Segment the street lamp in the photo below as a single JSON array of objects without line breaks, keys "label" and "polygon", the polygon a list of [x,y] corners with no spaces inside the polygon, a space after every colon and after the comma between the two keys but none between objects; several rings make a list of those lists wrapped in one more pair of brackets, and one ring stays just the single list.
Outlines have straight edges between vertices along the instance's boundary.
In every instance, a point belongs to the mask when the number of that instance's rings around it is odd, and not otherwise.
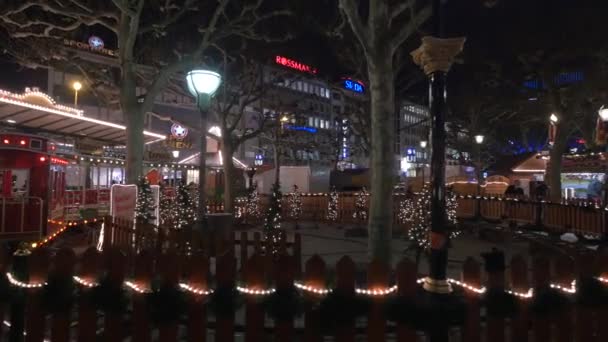
[{"label": "street lamp", "polygon": [[556,114],[552,113],[549,118],[550,122],[553,124],[557,124],[559,120]]},{"label": "street lamp", "polygon": [[485,137],[479,134],[474,136],[475,141],[477,145],[477,163],[476,167],[477,171],[477,192],[476,219],[480,218],[480,210],[481,180],[482,176],[481,163],[481,145],[484,141]]},{"label": "street lamp", "polygon": [[606,108],[603,106],[599,109],[598,113],[600,117],[603,122],[608,122],[608,108]]},{"label": "street lamp", "polygon": [[422,187],[424,187],[425,179],[425,173],[426,153],[426,148],[428,144],[428,142],[424,140],[423,140],[419,142],[421,143],[420,144],[422,155],[422,167],[421,171],[422,181]]},{"label": "street lamp", "polygon": [[172,153],[173,158],[179,158],[180,152],[179,150],[173,150]]},{"label": "street lamp", "polygon": [[82,89],[82,85],[79,81],[75,81],[72,85],[72,89],[73,88],[75,92],[74,100],[74,104],[75,108],[77,106],[78,98],[78,92]]},{"label": "street lamp", "polygon": [[199,194],[197,218],[199,229],[203,229],[205,213],[206,213],[205,173],[206,167],[206,137],[207,115],[212,97],[218,88],[221,82],[221,78],[220,74],[209,70],[200,69],[196,69],[187,73],[186,79],[189,92],[197,99],[197,103],[200,113],[200,118],[199,127],[202,135],[201,138],[199,160]]}]

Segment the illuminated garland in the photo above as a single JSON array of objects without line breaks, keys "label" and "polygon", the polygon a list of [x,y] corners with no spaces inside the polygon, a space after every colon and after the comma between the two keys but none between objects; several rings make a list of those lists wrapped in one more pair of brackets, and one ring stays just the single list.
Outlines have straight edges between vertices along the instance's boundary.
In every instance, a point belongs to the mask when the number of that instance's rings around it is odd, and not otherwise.
[{"label": "illuminated garland", "polygon": [[150,224],[157,218],[153,215],[156,209],[154,198],[150,184],[146,177],[141,177],[137,189],[137,199],[135,209],[135,219],[145,224]]},{"label": "illuminated garland", "polygon": [[302,203],[301,194],[299,191],[298,186],[294,184],[293,188],[293,192],[289,194],[288,203],[289,203],[290,213],[290,217],[295,220],[297,221],[300,217],[302,213]]},{"label": "illuminated garland", "polygon": [[272,193],[263,228],[264,230],[264,237],[266,252],[268,253],[277,254],[279,251],[279,244],[281,237],[281,209],[282,194],[280,190],[280,183],[274,183],[272,189]]},{"label": "illuminated garland", "polygon": [[[420,195],[416,201],[409,199],[404,200],[400,205],[398,216],[402,222],[411,223],[408,232],[408,237],[417,244],[418,248],[425,250],[430,247],[429,234],[431,226],[431,196],[430,185],[425,184]],[[446,208],[447,222],[453,224],[457,224],[456,211],[458,205],[456,196],[453,192],[448,190],[446,197]],[[450,238],[454,238],[458,236],[460,232],[456,231],[450,231]]]},{"label": "illuminated garland", "polygon": [[327,213],[328,211],[327,218],[330,221],[336,221],[338,218],[338,207],[339,195],[335,187],[332,187],[332,190],[329,196],[328,206]]},{"label": "illuminated garland", "polygon": [[356,219],[363,221],[367,221],[367,198],[369,194],[364,186],[360,192],[356,194],[355,206],[355,210],[353,214],[353,218]]},{"label": "illuminated garland", "polygon": [[[397,284],[389,287],[359,288],[355,287],[355,293],[361,295],[379,297],[386,296],[396,292],[398,288]],[[6,275],[7,279],[12,286],[28,289],[41,288],[48,283],[45,282],[37,283],[23,282],[19,280],[11,273],[7,271]],[[328,288],[309,286],[299,282],[293,282],[294,287],[302,291],[314,293],[320,295],[326,295],[334,291],[334,289]],[[264,296],[276,292],[275,288],[260,289],[243,286],[236,286],[235,289],[239,292],[250,295]],[[476,294],[481,295],[487,292],[487,287],[479,287],[462,282],[448,277],[447,281],[451,284],[472,292]],[[577,281],[573,280],[568,287],[553,283],[548,286],[551,288],[560,291],[567,295],[573,295],[578,292]],[[209,295],[213,293],[214,289],[203,289],[195,287],[185,283],[179,283],[179,287],[184,291],[199,295]],[[123,280],[123,286],[128,289],[140,293],[146,293],[151,291],[146,286],[129,280]],[[505,289],[504,292],[514,295],[523,299],[529,299],[533,298],[535,294],[534,290],[531,288],[524,292],[521,292]],[[72,278],[75,283],[88,288],[93,288],[100,285],[98,282],[88,280],[74,275]],[[595,277],[599,282],[608,285],[608,279],[600,277]],[[426,278],[418,278],[415,283],[421,284],[424,283]]]}]

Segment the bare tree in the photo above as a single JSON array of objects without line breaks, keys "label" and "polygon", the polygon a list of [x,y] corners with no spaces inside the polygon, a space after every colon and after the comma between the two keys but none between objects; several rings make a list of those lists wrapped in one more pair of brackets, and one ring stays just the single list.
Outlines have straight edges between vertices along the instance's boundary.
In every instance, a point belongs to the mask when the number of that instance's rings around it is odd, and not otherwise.
[{"label": "bare tree", "polygon": [[194,0],[116,0],[108,1],[86,0],[28,0],[13,3],[5,7],[0,15],[0,24],[12,39],[5,48],[18,62],[28,66],[43,66],[75,63],[74,55],[59,48],[64,38],[68,38],[93,25],[114,36],[117,42],[115,70],[102,70],[91,67],[90,63],[79,64],[77,69],[93,84],[118,89],[118,102],[124,115],[128,132],[127,141],[127,183],[135,183],[142,172],[142,160],[144,144],[143,134],[145,114],[152,110],[156,98],[176,75],[204,63],[209,50],[231,37],[237,36],[246,39],[262,39],[257,26],[273,17],[289,14],[281,10],[269,10],[262,0],[249,1],[225,0],[202,2]]},{"label": "bare tree", "polygon": [[403,43],[416,32],[419,26],[431,16],[430,6],[419,9],[414,0],[402,1],[391,7],[388,0],[369,0],[364,12],[360,10],[359,2],[355,0],[339,0],[340,7],[346,16],[355,35],[362,46],[366,60],[371,90],[371,138],[372,142],[371,157],[371,186],[370,217],[368,225],[369,235],[369,257],[390,264],[391,256],[392,214],[392,194],[395,175],[394,136],[393,120],[395,111],[395,67],[393,62],[395,54]]}]

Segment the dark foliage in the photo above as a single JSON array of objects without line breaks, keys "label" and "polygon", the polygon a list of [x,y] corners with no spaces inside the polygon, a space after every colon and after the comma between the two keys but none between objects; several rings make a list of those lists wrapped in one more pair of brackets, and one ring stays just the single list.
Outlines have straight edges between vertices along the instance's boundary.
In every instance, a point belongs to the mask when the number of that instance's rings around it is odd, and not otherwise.
[{"label": "dark foliage", "polygon": [[332,331],[337,328],[346,326],[354,323],[355,318],[366,315],[369,311],[371,306],[371,300],[367,297],[357,295],[353,292],[347,292],[340,290],[335,290],[328,294],[321,302],[319,307],[322,329],[327,331]]},{"label": "dark foliage", "polygon": [[286,288],[279,288],[273,293],[266,297],[263,303],[263,306],[265,310],[272,319],[279,321],[288,321],[299,315],[303,312],[303,302],[302,297],[295,287],[291,286]]},{"label": "dark foliage", "polygon": [[46,284],[42,290],[42,303],[48,313],[66,313],[70,311],[74,302],[75,288],[72,278],[68,276],[55,276],[51,275],[48,279]]},{"label": "dark foliage", "polygon": [[504,289],[497,288],[495,289],[489,289],[485,294],[481,302],[486,308],[488,316],[499,318],[511,318],[515,316],[519,313],[519,303],[515,295],[505,292]]},{"label": "dark foliage", "polygon": [[182,314],[185,312],[186,304],[185,294],[176,286],[163,285],[146,295],[146,302],[149,316],[154,323],[162,325],[163,324],[169,324],[177,322]]},{"label": "dark foliage", "polygon": [[233,287],[220,286],[211,294],[209,302],[209,307],[213,313],[214,312],[217,317],[232,317],[234,314],[243,303],[243,299],[239,292]]},{"label": "dark foliage", "polygon": [[532,313],[539,316],[545,316],[561,312],[569,306],[570,302],[566,295],[559,291],[548,287],[535,289],[533,298],[530,304],[529,308]]},{"label": "dark foliage", "polygon": [[598,280],[594,278],[588,277],[577,280],[577,286],[576,303],[582,306],[595,308],[600,307],[604,307],[608,306],[608,288]]}]

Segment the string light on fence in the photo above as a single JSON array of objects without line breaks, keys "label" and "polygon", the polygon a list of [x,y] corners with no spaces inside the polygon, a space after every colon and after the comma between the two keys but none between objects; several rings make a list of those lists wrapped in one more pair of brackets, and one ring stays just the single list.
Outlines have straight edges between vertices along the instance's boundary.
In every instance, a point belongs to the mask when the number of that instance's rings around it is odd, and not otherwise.
[{"label": "string light on fence", "polygon": [[277,291],[273,288],[265,290],[252,289],[245,287],[237,286],[236,288],[239,292],[251,295],[269,295]]},{"label": "string light on fence", "polygon": [[557,284],[550,284],[550,287],[554,289],[561,290],[559,291],[565,292],[569,294],[574,294],[577,292],[576,285],[576,280],[573,280],[570,287],[564,287]]},{"label": "string light on fence", "polygon": [[77,283],[83,286],[90,288],[94,287],[98,285],[96,282],[92,282],[88,281],[83,278],[77,276],[73,276],[73,280]]},{"label": "string light on fence", "polygon": [[41,288],[47,283],[26,283],[18,280],[9,272],[6,273],[7,278],[12,285],[23,288]]},{"label": "string light on fence", "polygon": [[482,294],[486,292],[486,288],[485,287],[479,288],[473,286],[465,283],[454,279],[449,278],[446,280],[450,283],[455,285],[466,289],[476,293],[478,294]]},{"label": "string light on fence", "polygon": [[526,299],[532,298],[534,294],[534,293],[533,289],[529,289],[526,293],[519,292],[508,290],[506,292],[513,295]]},{"label": "string light on fence", "polygon": [[180,283],[179,285],[181,289],[193,293],[197,295],[209,295],[213,293],[213,291],[211,290],[206,290],[197,288],[184,283]]},{"label": "string light on fence", "polygon": [[393,286],[385,289],[366,289],[356,288],[355,291],[358,294],[366,295],[371,296],[382,296],[390,294],[396,291],[398,287],[396,285]]},{"label": "string light on fence", "polygon": [[137,292],[143,294],[143,293],[147,293],[151,292],[149,290],[138,285],[130,281],[125,281],[124,284],[129,288]]},{"label": "string light on fence", "polygon": [[318,288],[302,284],[303,283],[294,282],[294,286],[299,289],[304,291],[311,292],[317,294],[324,295],[328,294],[332,292],[332,289],[324,288]]}]

